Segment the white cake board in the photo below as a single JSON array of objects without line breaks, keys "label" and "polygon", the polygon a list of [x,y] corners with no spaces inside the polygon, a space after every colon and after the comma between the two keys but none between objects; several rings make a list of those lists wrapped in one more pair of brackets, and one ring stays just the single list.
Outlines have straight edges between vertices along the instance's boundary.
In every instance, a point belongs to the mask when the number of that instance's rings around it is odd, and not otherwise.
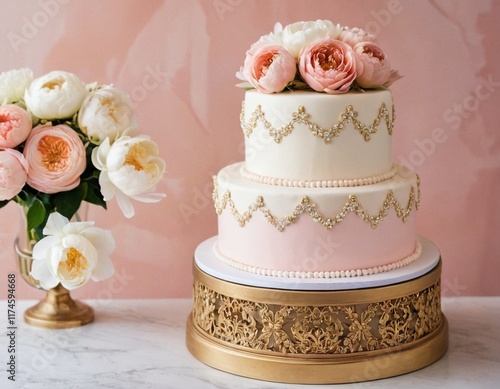
[{"label": "white cake board", "polygon": [[254,274],[237,269],[226,264],[218,259],[213,251],[213,247],[217,240],[217,235],[201,243],[195,251],[194,258],[197,265],[202,271],[214,277],[234,283],[251,286],[276,289],[314,291],[321,290],[330,291],[369,288],[394,284],[414,279],[432,270],[438,263],[440,259],[440,252],[435,244],[423,237],[417,237],[422,246],[422,253],[420,257],[407,266],[387,272],[364,276],[339,278],[281,278]]}]

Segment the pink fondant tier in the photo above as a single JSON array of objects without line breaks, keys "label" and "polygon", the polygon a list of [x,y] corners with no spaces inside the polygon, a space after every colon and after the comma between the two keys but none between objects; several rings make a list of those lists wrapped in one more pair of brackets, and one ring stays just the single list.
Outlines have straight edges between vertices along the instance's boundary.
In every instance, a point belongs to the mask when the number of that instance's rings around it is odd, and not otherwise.
[{"label": "pink fondant tier", "polygon": [[419,201],[419,183],[416,174],[401,166],[397,166],[397,174],[390,179],[370,185],[336,188],[318,188],[276,187],[252,181],[241,175],[242,162],[223,168],[215,179],[214,202],[218,215],[218,241],[214,250],[222,261],[247,271],[276,270],[272,275],[295,275],[319,272],[355,272],[349,275],[365,275],[369,271],[387,271],[404,265],[415,259],[419,253],[414,224],[414,213]]}]

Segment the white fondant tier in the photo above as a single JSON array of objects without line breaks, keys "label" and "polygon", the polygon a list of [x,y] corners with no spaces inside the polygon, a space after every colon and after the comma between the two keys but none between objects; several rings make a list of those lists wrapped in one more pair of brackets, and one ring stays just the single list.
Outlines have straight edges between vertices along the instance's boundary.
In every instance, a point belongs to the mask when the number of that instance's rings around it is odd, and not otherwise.
[{"label": "white fondant tier", "polygon": [[416,249],[414,214],[419,202],[419,181],[415,173],[401,166],[397,167],[397,174],[392,178],[375,184],[352,187],[330,188],[279,187],[258,183],[244,178],[240,172],[243,162],[224,167],[214,180],[214,203],[218,215],[218,249],[223,256],[231,261],[255,268],[294,272],[329,272],[374,268],[395,263],[413,254]]},{"label": "white fondant tier", "polygon": [[219,237],[215,236],[201,243],[197,248],[194,256],[197,266],[204,272],[214,277],[237,284],[267,288],[291,290],[343,290],[368,288],[391,285],[417,278],[433,269],[440,260],[440,252],[436,245],[424,237],[417,238],[422,248],[422,253],[418,259],[406,266],[386,272],[357,277],[331,278],[283,278],[251,273],[235,268],[219,260],[213,249],[217,242]]},{"label": "white fondant tier", "polygon": [[277,94],[266,94],[247,90],[241,117],[241,123],[245,138],[245,168],[251,175],[291,180],[324,181],[364,179],[385,174],[391,170],[392,160],[391,137],[394,118],[392,96],[389,89],[360,92],[350,92],[343,94],[331,94],[303,91],[290,91]]}]

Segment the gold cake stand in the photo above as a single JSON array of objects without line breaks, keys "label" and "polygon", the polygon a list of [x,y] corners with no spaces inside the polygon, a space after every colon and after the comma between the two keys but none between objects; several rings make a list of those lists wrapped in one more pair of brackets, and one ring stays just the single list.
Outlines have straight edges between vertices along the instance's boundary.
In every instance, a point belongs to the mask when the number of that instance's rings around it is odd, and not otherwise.
[{"label": "gold cake stand", "polygon": [[187,323],[187,348],[198,360],[214,368],[241,376],[269,381],[303,384],[347,383],[381,379],[411,372],[432,364],[445,354],[448,346],[448,327],[446,319],[441,310],[440,286],[441,258],[430,271],[413,279],[390,285],[359,289],[324,291],[284,290],[244,285],[217,278],[201,270],[194,262],[194,307]]}]

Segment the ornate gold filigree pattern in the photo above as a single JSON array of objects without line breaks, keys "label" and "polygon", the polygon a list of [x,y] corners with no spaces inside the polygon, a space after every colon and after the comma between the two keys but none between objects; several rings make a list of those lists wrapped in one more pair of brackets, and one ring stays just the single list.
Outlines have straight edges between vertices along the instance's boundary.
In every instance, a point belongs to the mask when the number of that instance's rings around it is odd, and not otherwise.
[{"label": "ornate gold filigree pattern", "polygon": [[255,212],[260,211],[264,216],[268,222],[280,231],[282,231],[304,213],[308,215],[316,222],[324,226],[327,230],[331,230],[333,226],[343,221],[350,212],[354,213],[373,228],[376,228],[387,216],[389,209],[394,208],[397,217],[406,222],[414,206],[418,209],[420,202],[420,182],[418,174],[417,176],[417,195],[415,195],[415,188],[411,186],[408,202],[406,206],[402,206],[399,201],[395,198],[392,190],[389,190],[384,201],[382,206],[377,214],[371,214],[365,210],[355,195],[350,195],[348,201],[336,215],[332,217],[326,217],[318,212],[314,203],[310,200],[308,196],[304,196],[300,204],[297,205],[291,214],[283,217],[277,217],[266,207],[262,196],[257,196],[256,201],[248,206],[246,210],[242,213],[237,209],[234,202],[231,197],[231,191],[227,190],[219,200],[217,177],[213,176],[214,185],[213,196],[213,202],[217,214],[221,215],[225,208],[229,208],[233,216],[242,228],[249,221]]},{"label": "ornate gold filigree pattern", "polygon": [[194,323],[208,335],[220,341],[251,349],[282,354],[346,354],[385,349],[415,342],[436,330],[442,321],[439,280],[419,292],[402,297],[383,301],[341,305],[303,306],[261,303],[224,295],[213,290],[198,280],[195,280],[193,317]]},{"label": "ornate gold filigree pattern", "polygon": [[338,137],[345,128],[347,124],[352,123],[354,127],[363,137],[365,141],[369,141],[377,131],[381,122],[385,122],[389,134],[392,135],[395,118],[395,113],[394,104],[392,107],[392,118],[389,114],[389,111],[384,101],[380,107],[378,113],[371,124],[362,123],[358,118],[358,112],[354,110],[353,105],[348,105],[343,113],[341,113],[338,122],[334,124],[329,128],[325,129],[310,120],[310,114],[306,113],[304,106],[299,106],[296,112],[292,113],[292,118],[287,124],[283,124],[280,128],[274,127],[267,119],[265,114],[262,110],[261,105],[257,105],[247,123],[245,116],[245,102],[243,102],[240,117],[241,128],[246,137],[249,137],[260,121],[264,127],[276,143],[280,143],[282,139],[290,134],[294,129],[295,124],[304,124],[313,135],[323,140],[324,144],[330,144],[334,137]]}]

